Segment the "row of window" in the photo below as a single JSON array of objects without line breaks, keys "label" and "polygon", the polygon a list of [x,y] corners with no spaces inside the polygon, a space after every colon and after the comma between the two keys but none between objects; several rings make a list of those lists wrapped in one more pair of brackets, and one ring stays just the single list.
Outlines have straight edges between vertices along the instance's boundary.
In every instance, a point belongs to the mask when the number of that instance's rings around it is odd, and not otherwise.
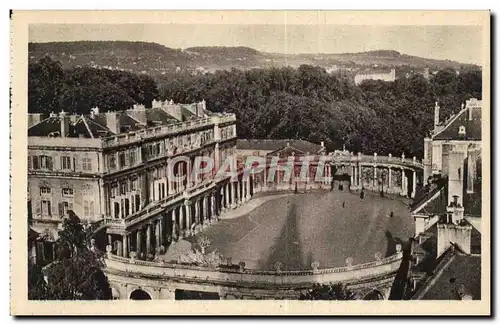
[{"label": "row of window", "polygon": [[[141,153],[144,160],[156,158],[164,155],[167,148],[172,148],[176,146],[181,147],[185,145],[189,145],[193,142],[195,142],[198,135],[200,136],[200,144],[203,145],[213,140],[213,130],[203,132],[200,134],[190,134],[168,140],[168,144],[162,141],[160,142],[149,143],[142,147],[141,148]],[[107,159],[109,169],[114,170],[118,168],[131,167],[141,162],[138,160],[136,148],[128,151],[119,152],[118,155],[114,154],[109,155]]]},{"label": "row of window", "polygon": [[[74,195],[74,189],[70,187],[66,187],[62,188],[62,196],[65,197],[73,197]],[[43,196],[47,196],[52,194],[52,189],[49,187],[45,186],[41,186],[40,189],[40,195]],[[91,189],[84,189],[83,194],[83,195],[88,196],[93,194]]]},{"label": "row of window", "polygon": [[[45,199],[41,201],[40,210],[40,214],[43,216],[52,216],[51,200]],[[59,216],[61,217],[67,214],[69,210],[73,210],[73,203],[68,201],[64,201],[58,204],[58,208]],[[94,205],[94,201],[83,200],[84,214],[85,217],[90,217],[94,215],[95,210]]]},{"label": "row of window", "polygon": [[115,196],[128,194],[126,193],[134,191],[137,189],[138,182],[138,178],[133,180],[128,181],[130,182],[125,182],[115,183],[111,185],[111,198],[114,198]]},{"label": "row of window", "polygon": [[[34,170],[54,170],[53,157],[45,155],[37,155],[35,156],[28,156],[28,168]],[[76,170],[77,158],[72,158],[68,156],[60,156],[60,169],[68,171],[72,170]],[[84,157],[80,158],[81,166],[82,171],[92,171],[92,159]]]}]

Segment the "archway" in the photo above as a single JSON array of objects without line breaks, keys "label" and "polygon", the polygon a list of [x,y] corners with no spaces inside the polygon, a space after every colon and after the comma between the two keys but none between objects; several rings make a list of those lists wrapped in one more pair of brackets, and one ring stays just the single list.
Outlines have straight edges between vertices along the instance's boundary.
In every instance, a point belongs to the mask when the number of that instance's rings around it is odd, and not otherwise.
[{"label": "archway", "polygon": [[140,289],[136,289],[138,290],[134,290],[130,295],[130,299],[133,300],[152,300],[151,296],[145,291],[144,291]]},{"label": "archway", "polygon": [[363,300],[384,300],[383,294],[376,290],[373,290],[364,296]]}]

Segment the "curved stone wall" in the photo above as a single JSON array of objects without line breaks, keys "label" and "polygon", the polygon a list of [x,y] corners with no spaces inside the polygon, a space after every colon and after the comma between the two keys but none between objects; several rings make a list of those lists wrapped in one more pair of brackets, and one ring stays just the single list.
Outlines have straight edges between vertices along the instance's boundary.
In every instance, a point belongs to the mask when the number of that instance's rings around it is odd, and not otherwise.
[{"label": "curved stone wall", "polygon": [[[131,291],[139,289],[148,292],[153,299],[166,298],[161,295],[155,295],[152,291],[170,291],[167,299],[172,298],[171,293],[177,289],[197,289],[203,291],[218,292],[223,299],[229,292],[240,293],[244,292],[254,298],[283,296],[284,298],[291,299],[297,298],[301,291],[307,289],[314,283],[335,283],[342,282],[353,288],[361,298],[365,292],[383,288],[386,292],[401,264],[402,252],[398,251],[395,255],[380,260],[362,264],[342,267],[323,269],[315,269],[300,271],[273,271],[251,270],[242,268],[234,270],[222,267],[208,267],[144,261],[116,256],[108,253],[105,261],[107,274],[113,287],[120,292],[120,299],[128,299]],[[126,286],[126,292],[123,291]]]}]

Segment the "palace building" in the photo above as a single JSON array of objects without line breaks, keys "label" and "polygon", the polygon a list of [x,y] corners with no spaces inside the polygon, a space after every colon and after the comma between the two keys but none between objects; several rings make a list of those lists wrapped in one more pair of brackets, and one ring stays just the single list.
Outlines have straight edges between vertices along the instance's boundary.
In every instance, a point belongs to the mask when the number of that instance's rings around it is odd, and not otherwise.
[{"label": "palace building", "polygon": [[[148,231],[145,216],[160,211],[167,211],[167,204],[175,205],[178,201],[191,200],[195,203],[205,204],[204,213],[208,202],[216,187],[227,180],[215,178],[214,173],[205,173],[194,179],[182,177],[189,174],[193,166],[195,157],[208,156],[215,160],[216,165],[235,153],[236,137],[236,118],[234,114],[214,113],[208,110],[204,101],[192,104],[178,104],[171,102],[153,101],[151,109],[139,104],[128,110],[103,112],[94,107],[90,115],[73,115],[63,112],[44,118],[39,114],[30,114],[28,133],[28,200],[33,222],[32,228],[39,232],[49,232],[56,238],[59,225],[70,209],[83,220],[104,225],[108,234],[109,243],[120,249],[127,246],[131,227]],[[175,164],[172,178],[167,177],[167,163],[179,156],[190,157]],[[186,227],[190,226],[177,214],[177,222]]]},{"label": "palace building", "polygon": [[396,72],[394,68],[389,70],[391,71],[377,69],[379,70],[371,70],[362,72],[355,75],[354,80],[355,84],[358,85],[363,81],[366,80],[380,80],[388,82],[392,82],[396,80]]}]

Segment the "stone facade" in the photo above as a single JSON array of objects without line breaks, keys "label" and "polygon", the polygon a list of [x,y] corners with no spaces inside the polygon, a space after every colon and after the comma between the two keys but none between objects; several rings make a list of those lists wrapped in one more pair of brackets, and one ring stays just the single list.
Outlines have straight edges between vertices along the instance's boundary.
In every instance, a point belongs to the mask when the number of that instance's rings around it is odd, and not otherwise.
[{"label": "stone facade", "polygon": [[[94,108],[90,116],[69,116],[63,112],[33,124],[28,130],[28,200],[32,207],[35,228],[51,228],[55,230],[69,210],[73,210],[81,219],[115,225],[106,231],[114,235],[127,219],[161,206],[170,197],[183,196],[187,190],[192,189],[186,196],[203,194],[207,199],[217,188],[213,172],[208,172],[191,181],[186,175],[190,174],[198,156],[212,157],[217,165],[235,153],[236,133],[236,117],[231,114],[217,114],[208,112],[203,101],[200,105],[185,105],[155,102],[155,108],[147,109],[139,105],[128,111],[100,113]],[[168,177],[167,166],[180,155],[188,158],[173,165],[173,177]],[[214,188],[207,188],[206,183],[214,183]],[[117,247],[118,238],[114,238],[113,246]],[[126,234],[126,227],[118,232]],[[208,193],[199,193],[200,188]]]}]

